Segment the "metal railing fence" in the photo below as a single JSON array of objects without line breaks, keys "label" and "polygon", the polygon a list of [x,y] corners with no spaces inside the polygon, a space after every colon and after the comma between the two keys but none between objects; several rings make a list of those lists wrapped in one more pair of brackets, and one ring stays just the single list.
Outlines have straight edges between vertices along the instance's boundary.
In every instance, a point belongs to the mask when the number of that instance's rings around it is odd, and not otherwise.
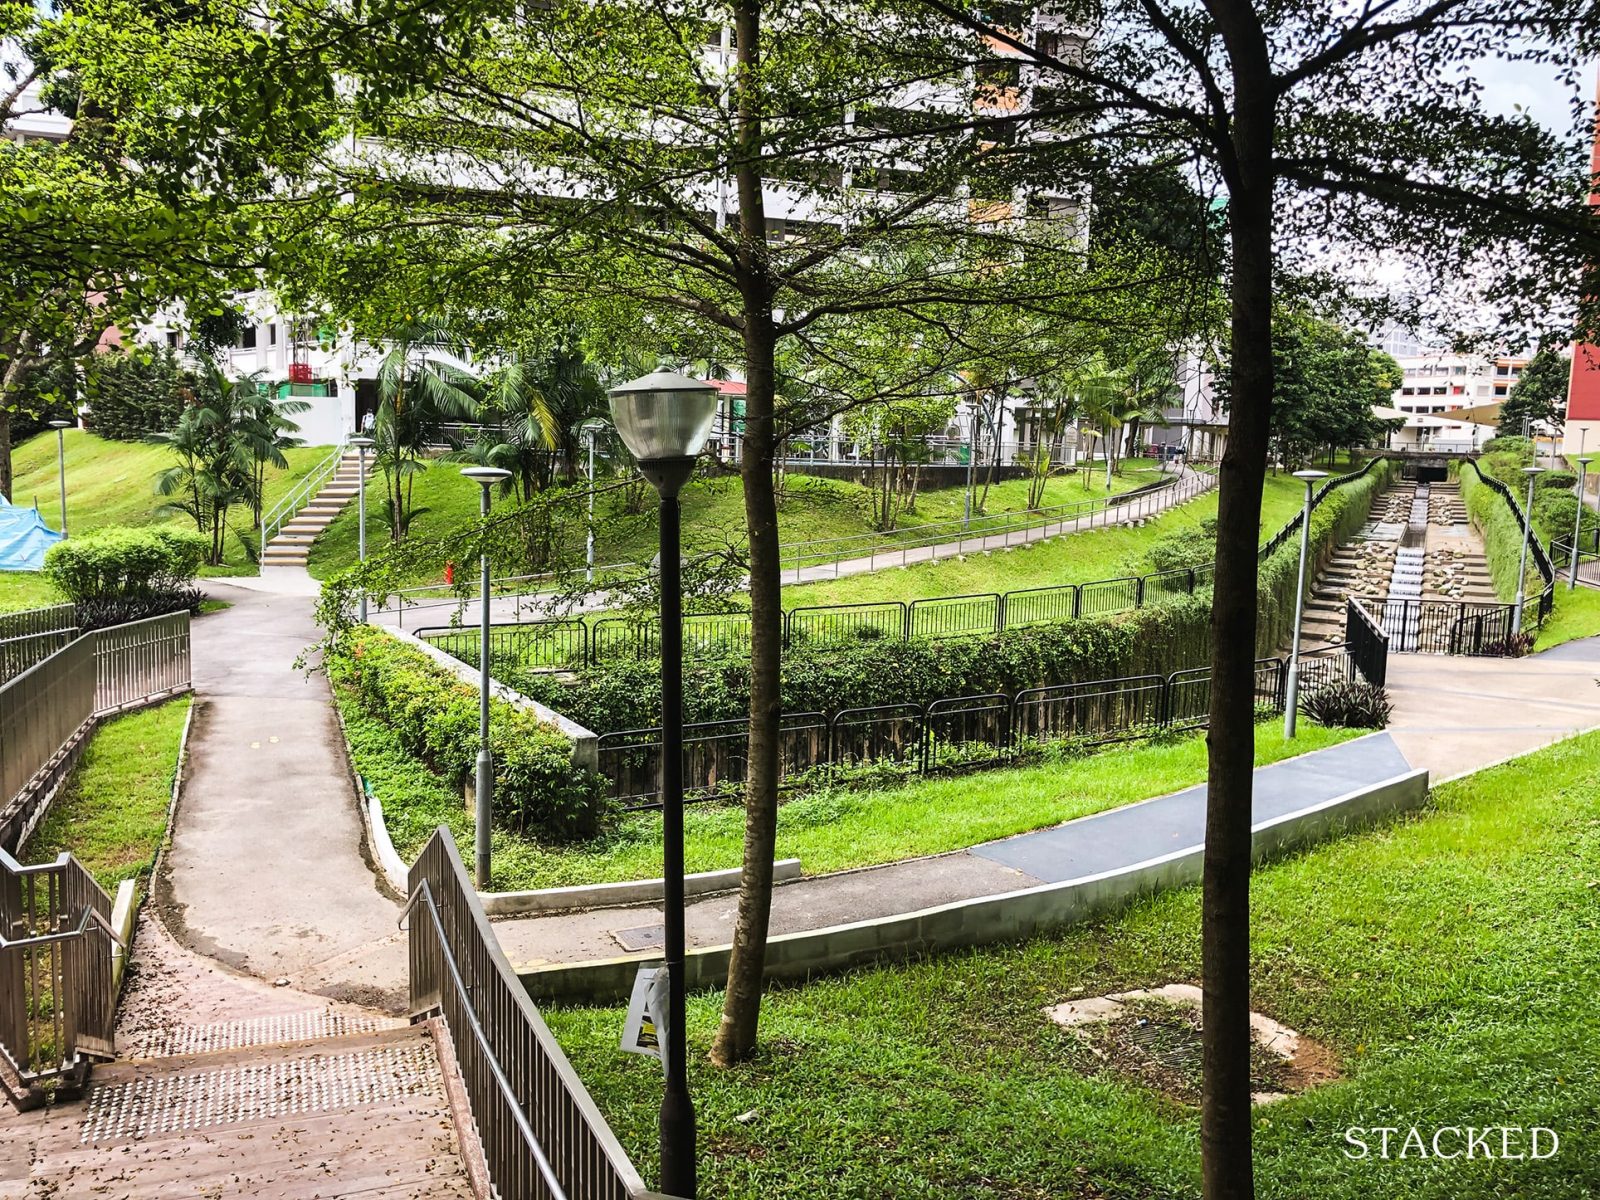
[{"label": "metal railing fence", "polygon": [[[1170,729],[1200,729],[1209,722],[1210,672],[1204,666],[1163,675],[1140,675],[938,699],[927,704],[895,703],[836,711],[783,715],[780,777],[786,787],[815,770],[893,763],[918,773],[1006,765],[1032,749],[1062,740],[1101,744],[1142,737]],[[731,719],[684,727],[685,802],[699,803],[735,794],[744,781],[746,721]],[[629,811],[659,808],[660,730],[656,727],[603,734],[598,739],[598,771],[609,782],[609,794]],[[1386,646],[1381,636],[1362,649],[1343,644],[1301,654],[1301,669],[1307,693],[1332,681],[1361,678],[1381,684],[1386,672]],[[1256,662],[1254,695],[1258,713],[1282,713],[1286,693],[1287,660],[1265,657]]]},{"label": "metal railing fence", "polygon": [[1389,639],[1383,629],[1366,610],[1347,597],[1346,604],[1346,634],[1349,657],[1366,680],[1379,687],[1386,685]]},{"label": "metal railing fence", "polygon": [[33,816],[17,809],[17,800],[100,716],[187,690],[191,684],[190,614],[179,612],[97,630],[73,639],[0,685],[0,846],[15,844]]},{"label": "metal railing fence", "polygon": [[651,1195],[506,959],[447,830],[440,827],[408,872],[409,898],[405,912],[408,931],[409,1007],[413,1020],[437,1014],[448,1031],[494,1190],[501,1200],[634,1200]]},{"label": "metal railing fence", "polygon": [[112,927],[112,900],[78,861],[64,852],[54,862],[24,867],[0,848],[0,1048],[11,1071],[28,1092],[49,1080],[80,1073],[89,1060],[114,1058],[115,994],[113,986],[114,949],[121,944]]},{"label": "metal railing fence", "polygon": [[1555,569],[1536,532],[1532,531],[1529,518],[1513,490],[1497,478],[1482,471],[1476,461],[1468,459],[1462,461],[1462,470],[1471,469],[1481,481],[1499,496],[1510,508],[1529,546],[1530,556],[1544,584],[1542,591],[1536,596],[1526,597],[1524,603],[1524,619],[1528,605],[1534,605],[1536,622],[1541,623],[1548,618],[1553,608],[1554,596]]},{"label": "metal railing fence", "polygon": [[67,628],[0,639],[0,685],[30,668],[78,636],[77,628]]},{"label": "metal railing fence", "polygon": [[[1353,597],[1348,601],[1375,627],[1382,630],[1390,649],[1399,653],[1428,653],[1467,656],[1501,656],[1508,653],[1514,627],[1515,605],[1442,600]],[[1524,608],[1537,608],[1539,597],[1529,597]]]},{"label": "metal railing fence", "polygon": [[70,603],[4,613],[0,613],[0,640],[70,629],[77,626],[76,607]]},{"label": "metal railing fence", "polygon": [[263,509],[259,525],[260,544],[262,548],[316,496],[337,471],[347,448],[348,434],[345,434],[327,457],[319,461],[292,490],[269,509]]}]

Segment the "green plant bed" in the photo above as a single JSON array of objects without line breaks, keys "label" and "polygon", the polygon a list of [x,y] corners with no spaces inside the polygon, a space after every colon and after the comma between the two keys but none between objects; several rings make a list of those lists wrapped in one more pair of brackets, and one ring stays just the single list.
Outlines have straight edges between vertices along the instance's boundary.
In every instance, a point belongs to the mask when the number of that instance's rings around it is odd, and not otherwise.
[{"label": "green plant bed", "polygon": [[[1170,744],[1124,746],[1058,762],[948,777],[916,778],[878,790],[824,790],[790,800],[779,809],[778,857],[799,857],[810,874],[898,861],[957,849],[1175,791],[1202,781],[1206,772],[1204,738],[1192,736]],[[383,804],[386,824],[400,856],[409,862],[440,823],[449,827],[460,845],[471,845],[474,825],[461,796],[419,761],[406,755],[391,727],[367,714],[347,688],[336,689],[353,763]],[[660,814],[636,813],[622,816],[609,835],[589,843],[557,848],[494,830],[494,889],[518,890],[660,877],[662,856]],[[686,862],[691,873],[735,867],[741,862],[744,812],[736,805],[708,801],[686,809]],[[1296,742],[1286,742],[1276,721],[1257,729],[1257,760],[1263,764],[1360,736],[1360,731],[1326,729],[1304,722]]]},{"label": "green plant bed", "polygon": [[[1344,1078],[1255,1112],[1255,1179],[1261,1200],[1580,1200],[1600,1177],[1600,1007],[1593,992],[1600,970],[1594,887],[1600,876],[1600,735],[1594,734],[1439,788],[1431,810],[1258,870],[1252,886],[1254,1007],[1333,1048]],[[755,1061],[725,1072],[704,1063],[723,1003],[719,992],[690,999],[689,1054],[700,1129],[701,1195],[726,1200],[801,1194],[821,1200],[863,1197],[1199,1197],[1198,1112],[1109,1069],[1042,1014],[1062,1000],[1200,977],[1199,893],[1193,888],[1145,900],[1126,914],[1047,939],[769,990]],[[549,1009],[544,1015],[645,1179],[656,1177],[660,1065],[618,1052],[621,1009]],[[1549,1160],[1392,1157],[1347,1158],[1351,1126],[1434,1129],[1445,1126],[1548,1126],[1560,1134],[1560,1152]]]},{"label": "green plant bed", "polygon": [[8,612],[48,606],[64,603],[65,599],[52,583],[39,572],[0,572],[0,612]]},{"label": "green plant bed", "polygon": [[1558,575],[1554,595],[1554,607],[1551,615],[1537,631],[1535,650],[1545,650],[1569,641],[1600,634],[1600,589],[1580,585],[1572,591],[1567,590],[1564,572]]},{"label": "green plant bed", "polygon": [[191,701],[186,696],[113,718],[96,730],[64,788],[23,850],[22,862],[46,862],[69,850],[109,892],[125,879],[138,878],[142,887],[164,838],[183,729]]},{"label": "green plant bed", "polygon": [[[193,521],[183,514],[169,515],[156,512],[167,500],[154,492],[155,475],[177,461],[171,450],[159,444],[110,441],[76,429],[65,432],[68,517],[70,532],[83,533],[107,526],[155,525],[194,529]],[[52,528],[59,528],[60,517],[56,438],[53,431],[36,436],[16,448],[13,457],[15,504],[38,504],[42,516]],[[285,450],[288,470],[268,469],[264,493],[268,508],[282,498],[331,453],[331,447],[296,447]],[[256,568],[237,536],[228,537],[224,564],[202,569],[202,575],[255,574]],[[242,507],[230,513],[230,528],[237,534],[253,536],[250,512]]]}]

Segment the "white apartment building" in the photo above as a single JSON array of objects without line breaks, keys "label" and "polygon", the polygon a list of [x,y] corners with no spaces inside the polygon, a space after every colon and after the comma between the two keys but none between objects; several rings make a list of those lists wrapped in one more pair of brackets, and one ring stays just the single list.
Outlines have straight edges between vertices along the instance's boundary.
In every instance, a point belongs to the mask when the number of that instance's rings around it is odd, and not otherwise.
[{"label": "white apartment building", "polygon": [[1405,425],[1391,437],[1392,446],[1403,449],[1473,450],[1497,433],[1496,423],[1480,410],[1468,415],[1462,410],[1478,410],[1504,402],[1529,360],[1525,357],[1505,356],[1485,358],[1432,350],[1397,358],[1403,374],[1402,384],[1392,394],[1391,407],[1407,416]]}]

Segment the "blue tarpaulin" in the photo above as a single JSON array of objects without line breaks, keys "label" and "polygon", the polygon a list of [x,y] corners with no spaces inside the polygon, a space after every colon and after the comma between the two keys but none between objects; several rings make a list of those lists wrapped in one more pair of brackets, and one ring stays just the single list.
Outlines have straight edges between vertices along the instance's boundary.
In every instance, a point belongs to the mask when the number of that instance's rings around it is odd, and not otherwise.
[{"label": "blue tarpaulin", "polygon": [[48,528],[36,508],[11,505],[0,495],[0,571],[36,571],[42,568],[46,551],[62,538],[62,534]]}]

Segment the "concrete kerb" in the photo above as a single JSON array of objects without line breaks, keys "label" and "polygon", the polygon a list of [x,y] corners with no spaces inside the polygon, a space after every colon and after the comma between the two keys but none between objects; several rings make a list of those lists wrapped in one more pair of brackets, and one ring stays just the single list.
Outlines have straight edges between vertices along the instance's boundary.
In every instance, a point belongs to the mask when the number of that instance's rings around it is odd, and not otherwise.
[{"label": "concrete kerb", "polygon": [[[491,695],[521,709],[532,712],[541,720],[556,727],[573,742],[573,765],[593,771],[598,768],[598,735],[575,721],[491,678]],[[377,629],[416,649],[463,682],[477,688],[480,682],[479,671],[428,643],[401,629],[374,625]]]},{"label": "concrete kerb", "polygon": [[[1203,848],[1197,845],[1112,871],[1068,881],[942,905],[912,913],[778,936],[768,940],[766,975],[770,979],[804,979],[819,974],[959,948],[1018,941],[1116,911],[1142,895],[1200,882]],[[1415,770],[1253,826],[1254,855],[1258,860],[1278,855],[1366,822],[1420,807],[1428,795],[1428,772]],[[538,967],[518,972],[525,989],[537,1001],[613,1002],[628,996],[638,966],[658,964],[659,956],[622,956],[589,962]],[[692,990],[706,990],[725,984],[731,945],[691,950],[686,959],[686,984]]]}]

